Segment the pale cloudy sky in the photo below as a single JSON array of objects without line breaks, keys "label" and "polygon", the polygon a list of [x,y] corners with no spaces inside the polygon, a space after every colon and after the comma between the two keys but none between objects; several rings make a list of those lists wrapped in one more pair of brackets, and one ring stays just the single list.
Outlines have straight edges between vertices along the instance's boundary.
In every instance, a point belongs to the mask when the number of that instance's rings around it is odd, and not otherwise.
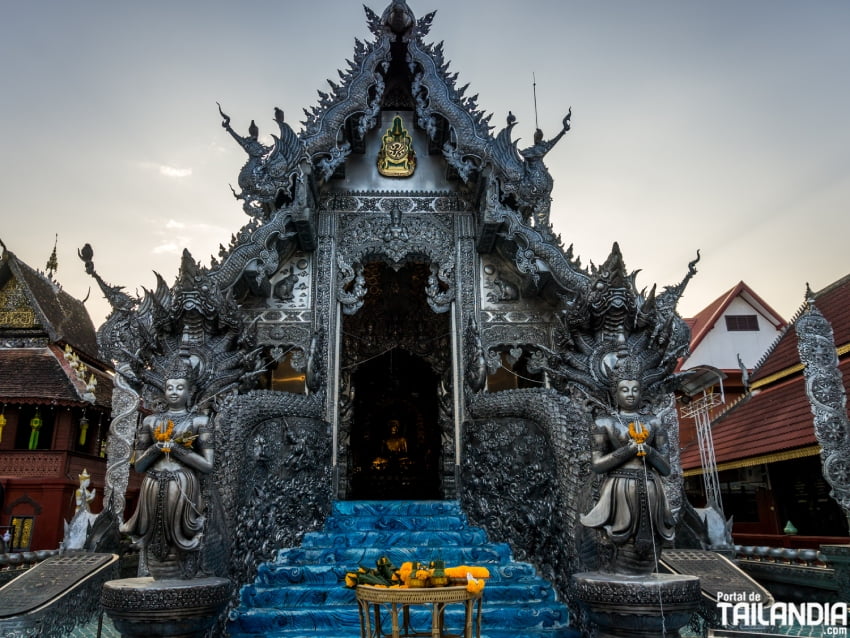
[{"label": "pale cloudy sky", "polygon": [[[500,129],[509,109],[518,117],[517,134],[528,144],[534,129],[532,74],[536,75],[540,126],[549,137],[556,132],[569,105],[573,108],[573,129],[546,158],[555,180],[553,218],[556,228],[586,262],[604,260],[613,241],[619,241],[629,269],[642,269],[639,285],[678,283],[698,248],[704,257],[679,310],[688,317],[743,278],[787,319],[802,302],[805,281],[818,289],[850,272],[846,248],[850,219],[850,4],[844,0],[719,0],[569,1],[409,0],[417,17],[438,9],[429,40],[444,40],[447,59]],[[2,0],[0,17],[0,239],[23,260],[42,268],[59,233],[60,280],[69,293],[83,298],[93,282],[84,273],[75,249],[90,241],[101,276],[132,291],[154,286],[153,269],[173,282],[183,246],[204,262],[248,220],[229,191],[246,156],[222,129],[215,101],[220,101],[240,132],[255,118],[264,135],[273,131],[273,107],[280,106],[297,131],[303,108],[317,103],[316,93],[352,55],[354,38],[369,39],[361,3],[351,0],[300,1],[100,0]],[[98,324],[109,310],[94,289],[87,306]],[[386,3],[366,2],[380,15]]]}]

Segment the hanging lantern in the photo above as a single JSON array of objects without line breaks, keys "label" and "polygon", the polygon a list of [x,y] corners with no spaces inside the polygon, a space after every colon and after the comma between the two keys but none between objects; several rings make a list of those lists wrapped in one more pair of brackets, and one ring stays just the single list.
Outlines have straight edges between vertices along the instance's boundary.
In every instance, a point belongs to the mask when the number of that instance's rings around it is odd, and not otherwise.
[{"label": "hanging lantern", "polygon": [[28,450],[34,450],[38,447],[39,431],[43,423],[38,407],[35,414],[30,421],[31,432]]},{"label": "hanging lantern", "polygon": [[5,410],[5,406],[4,404],[2,411],[0,411],[0,442],[2,442],[2,440],[3,430],[6,424],[6,418],[4,414]]},{"label": "hanging lantern", "polygon": [[79,444],[82,446],[86,444],[87,431],[89,426],[89,422],[85,415],[81,417],[79,424],[80,426]]}]

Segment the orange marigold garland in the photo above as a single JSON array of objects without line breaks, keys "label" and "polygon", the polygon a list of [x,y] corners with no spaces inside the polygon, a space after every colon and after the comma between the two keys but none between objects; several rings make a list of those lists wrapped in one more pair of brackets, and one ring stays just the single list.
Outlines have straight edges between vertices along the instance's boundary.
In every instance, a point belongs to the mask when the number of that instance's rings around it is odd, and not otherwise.
[{"label": "orange marigold garland", "polygon": [[170,418],[165,424],[161,423],[154,429],[154,436],[156,440],[165,444],[162,449],[167,455],[171,449],[172,437],[175,426],[173,421]]},{"label": "orange marigold garland", "polygon": [[643,448],[643,444],[647,439],[650,433],[644,424],[637,422],[630,422],[628,425],[630,437],[640,446],[640,448],[636,455],[639,456],[646,456],[646,452]]}]

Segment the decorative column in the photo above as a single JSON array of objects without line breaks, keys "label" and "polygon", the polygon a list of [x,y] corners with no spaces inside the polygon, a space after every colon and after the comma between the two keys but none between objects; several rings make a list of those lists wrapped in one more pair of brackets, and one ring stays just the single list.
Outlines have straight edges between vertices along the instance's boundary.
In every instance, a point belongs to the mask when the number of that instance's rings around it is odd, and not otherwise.
[{"label": "decorative column", "polygon": [[[475,247],[475,220],[471,213],[459,213],[455,218],[455,261],[457,265],[456,278],[456,296],[452,308],[453,379],[455,403],[455,450],[453,474],[455,478],[454,493],[451,497],[456,498],[460,490],[459,480],[462,461],[462,425],[466,418],[465,396],[463,383],[466,368],[464,336],[469,318],[476,316],[477,304],[476,277],[478,266],[478,257]],[[444,494],[448,499],[451,494]]]},{"label": "decorative column", "polygon": [[340,390],[339,381],[339,361],[341,353],[341,315],[336,296],[336,223],[335,214],[323,208],[318,214],[318,246],[314,255],[315,271],[315,292],[314,321],[318,322],[327,317],[327,329],[324,365],[326,384],[325,420],[331,424],[332,432],[332,444],[333,492],[336,497],[343,497],[340,469],[340,462],[344,468],[344,459],[340,459],[340,444],[338,399]]},{"label": "decorative column", "polygon": [[[850,522],[850,428],[846,407],[846,395],[838,362],[833,330],[829,322],[816,307],[812,291],[807,289],[807,309],[794,325],[798,338],[798,349],[806,383],[806,391],[814,418],[815,435],[821,447],[821,456],[824,478],[832,487],[831,495],[838,503]],[[850,600],[850,544],[844,545],[821,545],[820,550],[834,571],[836,580],[839,586],[838,600]]]},{"label": "decorative column", "polygon": [[121,373],[115,375],[112,399],[112,411],[113,417],[110,427],[106,450],[107,466],[103,502],[113,513],[119,522],[124,520],[125,496],[129,480],[130,464],[139,412],[139,395],[127,385]]},{"label": "decorative column", "polygon": [[814,431],[821,448],[821,457],[824,477],[831,487],[831,495],[842,509],[850,522],[850,427],[846,406],[846,397],[831,325],[817,308],[811,290],[807,290],[807,309],[794,325],[798,338],[798,349],[806,383],[806,391],[814,418]]}]

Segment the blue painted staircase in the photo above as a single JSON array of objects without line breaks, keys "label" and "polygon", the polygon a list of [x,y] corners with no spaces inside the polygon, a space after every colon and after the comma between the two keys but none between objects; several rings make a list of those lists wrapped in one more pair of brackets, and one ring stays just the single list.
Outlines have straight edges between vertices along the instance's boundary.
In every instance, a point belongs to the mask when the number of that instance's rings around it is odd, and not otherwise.
[{"label": "blue painted staircase", "polygon": [[[323,531],[306,534],[300,547],[279,550],[275,560],[260,565],[255,583],[242,587],[239,607],[231,611],[228,629],[231,637],[302,638],[357,638],[360,634],[360,622],[353,590],[343,587],[344,575],[360,566],[374,567],[377,559],[386,554],[396,567],[409,560],[429,561],[440,557],[449,565],[469,564],[486,566],[492,574],[484,590],[482,613],[482,638],[578,638],[579,633],[567,627],[569,618],[566,606],[557,600],[551,584],[541,578],[530,564],[513,561],[509,545],[489,542],[484,531],[470,526],[456,501],[337,501]],[[410,610],[413,628],[427,633],[430,629],[430,610],[423,606],[413,606]],[[446,629],[458,634],[462,625],[463,610],[461,604],[446,607]]]}]

